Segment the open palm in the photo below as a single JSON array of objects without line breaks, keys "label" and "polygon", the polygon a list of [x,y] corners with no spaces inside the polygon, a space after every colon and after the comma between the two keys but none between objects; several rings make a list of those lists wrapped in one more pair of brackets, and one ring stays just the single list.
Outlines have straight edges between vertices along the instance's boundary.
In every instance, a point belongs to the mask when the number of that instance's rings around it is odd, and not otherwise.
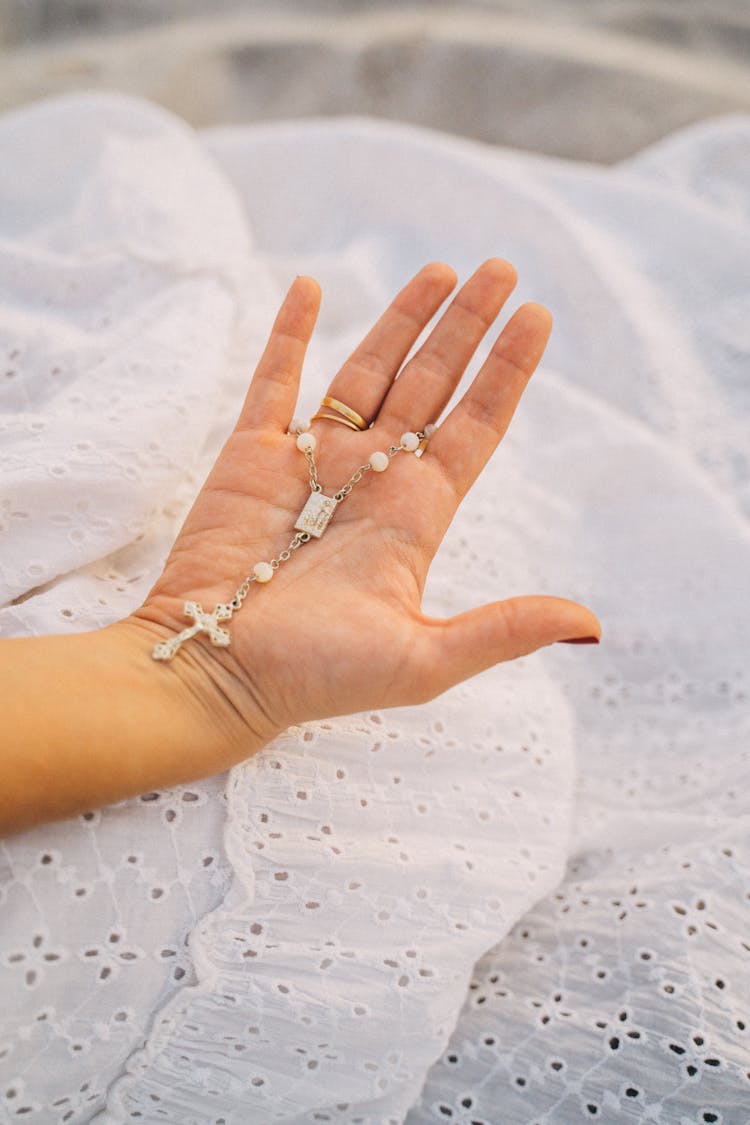
[{"label": "open palm", "polygon": [[[447,619],[427,617],[419,607],[428,569],[456,509],[499,443],[547,342],[552,318],[542,306],[526,303],[510,319],[466,393],[438,427],[422,456],[399,451],[383,473],[367,472],[337,509],[323,537],[306,542],[275,570],[271,583],[251,587],[247,601],[224,626],[232,636],[229,647],[212,646],[205,632],[183,644],[174,660],[203,668],[226,702],[226,721],[236,726],[239,743],[245,726],[266,740],[293,723],[366,709],[422,702],[493,664],[523,655],[558,640],[599,636],[599,622],[589,609],[566,599],[534,595],[494,602]],[[321,295],[316,281],[301,276],[287,294],[249,388],[240,416],[187,516],[159,579],[131,620],[148,626],[155,641],[167,639],[191,623],[182,615],[185,600],[198,601],[206,612],[228,601],[256,562],[276,559],[292,540],[294,524],[310,492],[307,464],[288,429],[295,408],[303,359],[317,316]],[[326,418],[311,423],[322,492],[331,497],[373,453],[399,444],[402,434],[437,422],[470,360],[515,285],[515,270],[502,259],[490,259],[465,283],[412,360],[403,364],[419,335],[457,283],[453,270],[441,263],[428,264],[406,286],[334,378],[328,392],[373,423],[359,433]]]}]

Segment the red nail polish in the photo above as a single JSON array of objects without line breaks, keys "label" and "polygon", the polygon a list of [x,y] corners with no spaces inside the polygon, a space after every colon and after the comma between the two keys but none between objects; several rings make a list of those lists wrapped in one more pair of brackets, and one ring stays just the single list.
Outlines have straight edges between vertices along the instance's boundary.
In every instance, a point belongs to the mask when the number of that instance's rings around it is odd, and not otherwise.
[{"label": "red nail polish", "polygon": [[588,636],[586,637],[566,639],[556,643],[585,644],[596,644],[600,643],[598,637],[594,636]]}]

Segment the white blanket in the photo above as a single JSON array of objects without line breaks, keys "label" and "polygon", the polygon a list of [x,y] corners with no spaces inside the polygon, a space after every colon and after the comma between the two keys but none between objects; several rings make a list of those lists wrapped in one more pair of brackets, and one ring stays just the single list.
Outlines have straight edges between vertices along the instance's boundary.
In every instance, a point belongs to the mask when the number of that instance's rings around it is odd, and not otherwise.
[{"label": "white blanket", "polygon": [[445,259],[465,278],[488,255],[505,255],[520,271],[512,305],[534,298],[554,311],[554,336],[505,439],[450,527],[427,582],[425,610],[445,615],[506,595],[549,592],[589,604],[604,625],[599,649],[560,645],[493,669],[425,705],[295,727],[230,774],[142,797],[3,840],[0,864],[0,1119],[34,1123],[391,1123],[748,1122],[750,1099],[750,846],[747,665],[750,486],[747,364],[750,316],[750,120],[730,117],[688,130],[613,168],[580,165],[472,144],[410,127],[356,119],[193,131],[156,106],[120,95],[78,94],[44,101],[0,118],[0,633],[5,636],[93,630],[139,607],[236,416],[280,298],[296,272],[320,279],[324,305],[306,366],[298,413],[309,416],[341,362],[402,284],[427,260]]}]

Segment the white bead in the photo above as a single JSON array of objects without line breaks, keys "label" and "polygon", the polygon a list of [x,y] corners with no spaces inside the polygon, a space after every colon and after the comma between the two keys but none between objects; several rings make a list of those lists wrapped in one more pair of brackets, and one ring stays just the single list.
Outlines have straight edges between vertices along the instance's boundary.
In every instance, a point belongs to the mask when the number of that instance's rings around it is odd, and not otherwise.
[{"label": "white bead", "polygon": [[369,463],[372,469],[377,472],[381,472],[388,468],[389,462],[389,458],[387,454],[381,451],[377,451],[370,455]]},{"label": "white bead", "polygon": [[270,581],[274,574],[274,570],[270,563],[262,561],[255,564],[253,568],[253,572],[258,582],[264,583]]},{"label": "white bead", "polygon": [[310,426],[309,421],[295,417],[294,416],[289,426],[289,432],[298,434],[309,430]]},{"label": "white bead", "polygon": [[297,448],[302,451],[310,451],[314,449],[316,445],[316,437],[311,433],[302,432],[304,433],[299,434],[296,440]]},{"label": "white bead", "polygon": [[408,451],[414,451],[418,448],[420,440],[416,433],[409,431],[402,434],[400,440],[400,444]]},{"label": "white bead", "polygon": [[429,438],[433,435],[437,428],[437,425],[432,423],[427,423],[424,428],[425,437]]}]

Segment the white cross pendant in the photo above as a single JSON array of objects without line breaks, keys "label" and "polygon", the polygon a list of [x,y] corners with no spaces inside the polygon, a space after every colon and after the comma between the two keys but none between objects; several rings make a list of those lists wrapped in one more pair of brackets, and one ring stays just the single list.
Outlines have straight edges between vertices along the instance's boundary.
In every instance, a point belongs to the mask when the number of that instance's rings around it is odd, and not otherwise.
[{"label": "white cross pendant", "polygon": [[212,613],[204,612],[200,604],[193,601],[185,601],[184,606],[184,615],[193,619],[194,624],[185,628],[176,636],[166,641],[157,643],[152,652],[152,657],[157,660],[171,660],[184,642],[200,632],[207,632],[213,645],[227,647],[230,643],[229,631],[218,627],[218,622],[232,618],[233,611],[230,606],[218,603]]}]

